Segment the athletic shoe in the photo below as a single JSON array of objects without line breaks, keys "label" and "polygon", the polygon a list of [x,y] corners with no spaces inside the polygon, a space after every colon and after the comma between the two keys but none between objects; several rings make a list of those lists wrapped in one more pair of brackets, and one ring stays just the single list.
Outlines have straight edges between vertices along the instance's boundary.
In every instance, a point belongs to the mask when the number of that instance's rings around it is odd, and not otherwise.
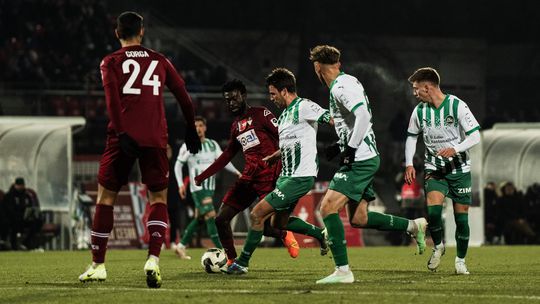
[{"label": "athletic shoe", "polygon": [[425,235],[427,224],[428,224],[426,219],[422,217],[423,218],[418,218],[414,220],[414,222],[416,226],[416,232],[410,235],[416,240],[417,246],[417,253],[419,254],[423,254],[426,248]]},{"label": "athletic shoe", "polygon": [[105,268],[104,264],[100,264],[96,266],[90,265],[84,273],[79,276],[79,281],[83,283],[95,281],[105,281],[107,277],[106,269]]},{"label": "athletic shoe", "polygon": [[465,259],[463,259],[456,257],[455,262],[455,273],[458,275],[468,275],[470,274],[465,263]]},{"label": "athletic shoe", "polygon": [[283,242],[285,246],[286,246],[290,256],[293,258],[295,258],[299,255],[299,251],[300,249],[298,244],[295,238],[293,233],[291,231],[287,231],[286,235],[283,239]]},{"label": "athletic shoe", "polygon": [[235,259],[227,259],[226,267],[231,266],[235,261]]},{"label": "athletic shoe", "polygon": [[429,270],[434,271],[439,267],[441,258],[445,253],[445,247],[443,243],[441,243],[433,248],[431,257],[430,258],[428,262],[427,266]]},{"label": "athletic shoe", "polygon": [[248,272],[248,267],[239,265],[236,261],[231,264],[231,265],[227,267],[227,269],[226,273],[229,274],[233,274],[238,275],[247,274]]},{"label": "athletic shoe", "polygon": [[150,288],[157,288],[161,287],[162,280],[160,271],[157,259],[153,257],[149,257],[146,262],[144,267],[144,271],[146,275],[146,279],[147,285]]},{"label": "athletic shoe", "polygon": [[322,236],[323,236],[322,240],[320,240],[320,255],[323,256],[327,255],[330,249],[328,243],[328,235],[326,227],[322,232]]},{"label": "athletic shoe", "polygon": [[339,270],[337,266],[336,269],[331,275],[317,281],[316,280],[316,284],[325,284],[344,283],[353,283],[354,281],[354,276],[352,272],[353,271],[345,271]]},{"label": "athletic shoe", "polygon": [[175,252],[177,256],[181,259],[190,260],[191,258],[188,254],[187,256],[186,247],[179,244],[180,245],[177,245]]}]

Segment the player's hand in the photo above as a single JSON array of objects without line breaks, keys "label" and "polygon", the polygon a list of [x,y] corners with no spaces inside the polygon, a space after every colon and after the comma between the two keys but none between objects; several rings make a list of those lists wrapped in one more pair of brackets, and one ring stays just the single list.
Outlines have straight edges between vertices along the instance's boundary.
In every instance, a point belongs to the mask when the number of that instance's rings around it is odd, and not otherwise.
[{"label": "player's hand", "polygon": [[240,172],[237,173],[238,179],[241,179],[242,177],[242,173]]},{"label": "player's hand", "polygon": [[201,142],[197,134],[196,130],[194,126],[187,126],[185,136],[185,143],[188,150],[191,154],[195,154],[199,152],[201,149]]},{"label": "player's hand", "polygon": [[407,166],[405,171],[404,178],[406,183],[410,185],[416,178],[416,173],[414,167],[415,166]]},{"label": "player's hand", "polygon": [[122,151],[127,155],[131,157],[136,157],[137,159],[140,155],[140,148],[137,142],[126,133],[120,133],[118,136],[119,140],[119,144]]},{"label": "player's hand", "polygon": [[449,158],[455,156],[457,153],[455,149],[453,148],[444,148],[438,151],[437,156],[440,156],[444,158]]},{"label": "player's hand", "polygon": [[329,161],[330,161],[338,155],[341,151],[338,143],[336,143],[329,146],[325,147],[325,158]]},{"label": "player's hand", "polygon": [[186,187],[182,185],[180,186],[179,187],[179,194],[181,199],[185,199],[186,197]]},{"label": "player's hand", "polygon": [[263,158],[262,159],[263,162],[265,162],[265,164],[269,166],[273,164],[279,160],[281,156],[280,150],[279,150],[275,152],[274,153]]},{"label": "player's hand", "polygon": [[348,166],[350,167],[354,161],[356,152],[356,148],[353,148],[347,145],[346,146],[345,150],[341,153],[341,158],[340,165],[343,166]]},{"label": "player's hand", "polygon": [[204,180],[204,179],[201,178],[199,174],[198,177],[197,175],[194,179],[195,183],[195,185],[200,186],[201,186],[201,185]]}]

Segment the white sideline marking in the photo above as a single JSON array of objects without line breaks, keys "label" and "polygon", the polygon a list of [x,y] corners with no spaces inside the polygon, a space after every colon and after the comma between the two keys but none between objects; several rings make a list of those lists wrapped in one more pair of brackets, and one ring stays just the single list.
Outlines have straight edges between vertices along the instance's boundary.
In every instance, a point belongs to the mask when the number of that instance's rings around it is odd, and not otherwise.
[{"label": "white sideline marking", "polygon": [[[107,287],[92,285],[81,285],[82,286],[91,286],[87,288],[71,287],[36,287],[32,286],[24,287],[0,287],[0,290],[50,291],[55,290],[69,291],[70,290],[79,292],[83,289],[102,291],[132,291],[190,293],[216,293],[239,294],[274,294],[275,290],[259,291],[247,289],[179,289],[163,288],[155,289],[127,287]],[[342,295],[346,294],[371,296],[376,295],[401,296],[425,296],[427,295],[417,292],[393,292],[346,290],[280,290],[279,293],[294,294],[310,294],[308,293],[327,295]],[[540,296],[527,296],[498,294],[492,295],[479,295],[452,293],[432,293],[430,292],[428,296],[441,297],[483,298],[492,299],[505,299],[528,300],[540,300]],[[346,285],[334,285],[337,286],[348,286]],[[106,283],[97,283],[101,285]]]}]

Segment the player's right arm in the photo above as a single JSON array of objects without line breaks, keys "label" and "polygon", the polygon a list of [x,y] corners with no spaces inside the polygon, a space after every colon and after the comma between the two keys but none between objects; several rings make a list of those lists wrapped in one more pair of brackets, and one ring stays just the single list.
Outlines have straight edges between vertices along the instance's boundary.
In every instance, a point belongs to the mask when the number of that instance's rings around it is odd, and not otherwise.
[{"label": "player's right arm", "polygon": [[185,141],[187,148],[187,150],[194,154],[201,150],[201,143],[195,129],[194,110],[192,101],[185,87],[185,83],[169,60],[165,58],[166,80],[166,85],[175,97],[181,108],[186,122],[186,130]]},{"label": "player's right arm", "polygon": [[[229,162],[225,167],[226,170],[238,176],[239,177],[241,177],[241,172],[234,166],[232,162]],[[223,152],[220,147],[219,145],[215,140],[214,143],[216,146],[215,154],[216,156],[216,160]]]},{"label": "player's right arm", "polygon": [[406,183],[410,184],[414,181],[416,177],[416,173],[413,164],[413,160],[416,148],[417,140],[418,136],[421,132],[420,126],[417,113],[417,107],[415,107],[411,116],[409,124],[407,131],[407,137],[405,145],[405,161],[406,167],[404,177]]},{"label": "player's right arm", "polygon": [[237,154],[240,149],[240,145],[236,139],[234,129],[235,125],[234,123],[231,129],[231,134],[228,145],[220,156],[204,171],[199,175],[195,177],[195,181],[196,185],[200,185],[203,181],[210,177],[214,175],[225,167],[233,158]]},{"label": "player's right arm", "polygon": [[114,72],[113,63],[113,59],[110,57],[105,57],[100,64],[100,69],[102,78],[102,82],[105,93],[105,97],[106,101],[107,111],[109,115],[112,126],[116,134],[120,134],[124,132],[121,119],[121,114],[122,110],[119,89],[119,84],[116,76]]},{"label": "player's right arm", "polygon": [[182,169],[184,164],[186,163],[189,156],[189,152],[185,144],[183,144],[180,149],[179,152],[174,168],[175,176],[177,181],[179,192],[180,197],[185,200],[186,194],[186,188],[183,182],[183,176]]}]

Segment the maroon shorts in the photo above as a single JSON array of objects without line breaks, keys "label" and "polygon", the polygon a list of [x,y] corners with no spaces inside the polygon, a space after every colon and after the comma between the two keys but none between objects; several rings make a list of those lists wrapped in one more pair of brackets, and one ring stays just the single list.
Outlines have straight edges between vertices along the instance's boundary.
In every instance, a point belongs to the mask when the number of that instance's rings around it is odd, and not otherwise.
[{"label": "maroon shorts", "polygon": [[276,180],[268,181],[253,181],[237,180],[235,184],[231,187],[225,195],[223,199],[223,204],[228,205],[236,209],[241,211],[249,207],[257,198],[262,199],[269,193],[274,190],[276,184]]},{"label": "maroon shorts", "polygon": [[[118,192],[123,185],[127,184],[129,175],[132,169],[136,159],[125,154],[121,151],[117,138],[108,136],[105,150],[100,161],[98,176],[98,183],[109,190]],[[166,189],[168,185],[169,165],[166,152],[166,148],[146,147],[142,147],[139,159],[139,167],[141,172],[142,182],[147,185],[148,191],[157,192]]]}]

